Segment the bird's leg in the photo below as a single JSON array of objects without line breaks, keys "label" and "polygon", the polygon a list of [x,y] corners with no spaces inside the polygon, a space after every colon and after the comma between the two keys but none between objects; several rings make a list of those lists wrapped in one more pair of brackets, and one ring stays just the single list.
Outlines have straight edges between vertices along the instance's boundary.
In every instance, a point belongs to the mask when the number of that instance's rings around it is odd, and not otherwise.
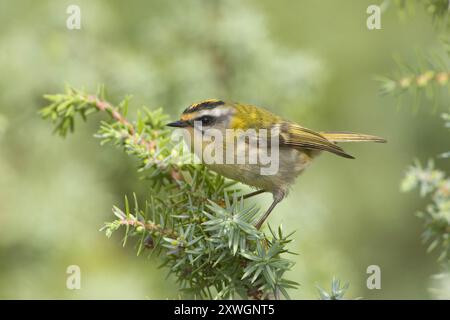
[{"label": "bird's leg", "polygon": [[266,219],[267,219],[271,212],[280,201],[284,198],[286,192],[280,191],[277,192],[272,195],[274,196],[274,200],[273,202],[263,216],[260,218],[255,226],[257,230],[258,229],[259,230]]},{"label": "bird's leg", "polygon": [[262,189],[260,190],[258,190],[247,194],[243,196],[243,199],[247,199],[254,196],[258,195],[262,193],[267,192],[266,190]]},{"label": "bird's leg", "polygon": [[262,225],[268,217],[269,216],[271,212],[279,202],[280,200],[275,199],[271,205],[262,217],[260,218],[255,226],[258,230],[260,229]]}]

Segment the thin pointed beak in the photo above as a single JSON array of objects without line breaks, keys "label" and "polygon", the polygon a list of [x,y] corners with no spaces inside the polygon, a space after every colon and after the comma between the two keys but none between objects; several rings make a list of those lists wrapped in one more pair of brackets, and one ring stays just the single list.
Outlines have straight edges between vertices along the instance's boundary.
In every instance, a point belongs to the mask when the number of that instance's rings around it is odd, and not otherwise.
[{"label": "thin pointed beak", "polygon": [[179,120],[180,121],[177,121],[166,124],[166,126],[173,127],[178,127],[180,128],[189,126],[188,122]]}]

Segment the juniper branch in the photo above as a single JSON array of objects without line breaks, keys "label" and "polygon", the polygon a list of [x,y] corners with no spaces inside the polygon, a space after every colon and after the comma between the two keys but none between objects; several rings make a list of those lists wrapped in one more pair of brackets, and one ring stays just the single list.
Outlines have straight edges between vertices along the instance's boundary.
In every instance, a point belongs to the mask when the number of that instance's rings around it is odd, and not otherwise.
[{"label": "juniper branch", "polygon": [[398,79],[390,78],[379,78],[382,82],[381,92],[384,94],[394,94],[400,91],[405,91],[410,90],[416,88],[424,88],[430,85],[435,84],[445,88],[449,83],[450,72],[441,71],[428,70],[417,74],[406,75]]},{"label": "juniper branch", "polygon": [[154,155],[159,155],[157,146],[155,132],[162,130],[164,125],[162,121],[164,116],[157,122],[152,122],[156,115],[161,114],[161,110],[152,111],[144,110],[146,116],[138,120],[137,127],[128,121],[126,117],[128,106],[129,98],[126,98],[117,108],[104,99],[104,90],[99,90],[97,95],[89,95],[70,87],[66,87],[66,94],[44,95],[44,97],[52,103],[48,106],[40,110],[40,115],[45,119],[51,119],[56,125],[54,131],[65,137],[69,131],[73,133],[76,114],[79,114],[85,122],[88,115],[97,111],[106,112],[114,122],[110,123],[106,122],[102,122],[100,129],[96,137],[102,139],[102,143],[114,141],[115,144],[122,145],[128,153],[136,156],[143,162],[143,166],[147,167],[154,166],[167,173],[172,179],[179,180],[182,178],[178,173],[177,169],[166,165],[162,158]]},{"label": "juniper branch", "polygon": [[317,285],[316,287],[318,291],[320,300],[345,300],[344,296],[349,287],[349,282],[345,283],[341,288],[341,281],[333,276],[333,278],[331,282],[331,288],[330,292],[328,292],[324,289],[321,287]]},{"label": "juniper branch", "polygon": [[415,8],[418,3],[424,7],[426,12],[432,16],[435,26],[442,26],[441,30],[442,34],[438,37],[440,45],[438,48],[428,49],[423,52],[416,50],[416,59],[411,66],[397,58],[398,69],[395,76],[389,76],[377,77],[377,80],[381,81],[380,93],[385,94],[389,94],[397,97],[400,105],[402,97],[408,95],[412,98],[412,103],[417,110],[423,100],[433,103],[434,107],[433,109],[437,109],[439,103],[447,107],[448,94],[449,90],[450,64],[450,40],[449,36],[450,26],[449,22],[450,8],[450,2],[447,0],[420,0],[412,1],[396,0],[395,3],[399,9],[399,13],[405,16],[409,8]]},{"label": "juniper branch", "polygon": [[427,206],[425,210],[417,213],[417,216],[424,222],[424,231],[422,235],[423,241],[428,243],[428,253],[440,247],[441,251],[438,260],[445,265],[450,266],[450,180],[442,171],[435,169],[433,161],[429,161],[426,167],[423,167],[417,160],[415,164],[409,167],[402,183],[402,191],[409,191],[418,188],[422,197],[430,196],[432,202]]},{"label": "juniper branch", "polygon": [[103,121],[96,137],[101,139],[102,144],[109,143],[123,148],[127,154],[137,157],[140,161],[139,171],[143,172],[151,185],[144,207],[140,208],[136,196],[132,207],[125,196],[125,209],[113,208],[114,213],[118,219],[108,223],[102,228],[108,236],[120,228],[125,228],[124,245],[129,237],[135,237],[139,255],[145,248],[152,248],[152,252],[161,253],[160,258],[170,274],[174,275],[182,290],[201,298],[231,298],[235,297],[260,299],[269,298],[279,298],[280,293],[289,298],[287,289],[295,288],[297,284],[284,278],[284,273],[292,268],[293,262],[284,258],[291,235],[284,236],[281,227],[267,235],[253,227],[259,213],[257,208],[245,206],[240,190],[233,181],[228,181],[203,166],[182,162],[180,145],[174,145],[169,138],[169,132],[164,125],[166,116],[160,110],[154,111],[144,109],[133,122],[127,119],[128,99],[116,106],[106,101],[102,94],[93,96],[68,87],[65,94],[44,96],[52,103],[41,110],[41,115],[52,120],[56,125],[55,129],[62,137],[74,129],[75,118],[78,113],[84,120],[88,114],[101,111],[110,115],[110,121]]}]

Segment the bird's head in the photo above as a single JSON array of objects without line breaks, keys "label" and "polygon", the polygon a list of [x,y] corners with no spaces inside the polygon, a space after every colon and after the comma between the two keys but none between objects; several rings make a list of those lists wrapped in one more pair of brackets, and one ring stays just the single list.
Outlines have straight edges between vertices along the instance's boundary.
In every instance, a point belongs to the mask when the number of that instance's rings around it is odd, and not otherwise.
[{"label": "bird's head", "polygon": [[215,99],[211,99],[196,103],[191,105],[184,110],[179,120],[168,124],[167,126],[180,128],[193,129],[201,126],[202,131],[209,129],[227,129],[229,126],[234,113],[234,106],[223,101]]}]

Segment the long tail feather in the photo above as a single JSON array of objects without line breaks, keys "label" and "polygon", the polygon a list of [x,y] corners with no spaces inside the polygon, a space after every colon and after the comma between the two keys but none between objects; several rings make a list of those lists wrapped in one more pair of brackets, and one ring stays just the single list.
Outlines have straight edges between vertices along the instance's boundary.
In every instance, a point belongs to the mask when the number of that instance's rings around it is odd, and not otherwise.
[{"label": "long tail feather", "polygon": [[365,141],[372,142],[383,143],[387,142],[387,140],[383,138],[371,135],[362,134],[349,132],[321,132],[320,134],[326,138],[328,140],[334,142],[367,142]]}]

